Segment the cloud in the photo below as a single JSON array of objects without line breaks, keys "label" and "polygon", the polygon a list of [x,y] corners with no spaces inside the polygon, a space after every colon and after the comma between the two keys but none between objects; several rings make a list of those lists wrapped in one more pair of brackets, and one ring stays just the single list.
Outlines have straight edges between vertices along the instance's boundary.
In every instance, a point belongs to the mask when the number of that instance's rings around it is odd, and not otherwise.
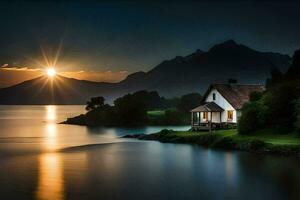
[{"label": "cloud", "polygon": [[40,68],[36,68],[32,67],[22,66],[12,65],[5,63],[6,64],[2,64],[2,67],[1,65],[0,70],[16,71],[41,71],[41,69]]},{"label": "cloud", "polygon": [[39,69],[35,68],[21,67],[11,67],[8,65],[2,65],[2,67],[0,67],[0,78],[1,82],[0,83],[0,87],[7,87],[24,81],[27,80],[35,78],[43,74],[43,72]]},{"label": "cloud", "polygon": [[[1,81],[0,84],[0,88],[2,87],[6,87],[28,80],[35,78],[44,74],[44,69],[40,68],[22,67],[10,66],[6,64],[4,64],[0,69],[0,77]],[[80,70],[76,71],[58,71],[58,74],[64,76],[81,80],[87,80],[99,82],[111,82],[113,83],[118,82],[124,79],[128,76],[128,72],[126,71],[115,71],[117,72],[109,71],[89,71]]]},{"label": "cloud", "polygon": [[6,63],[6,66],[3,65],[1,68],[1,70],[16,71],[41,71],[41,69],[37,68],[20,67],[9,67]]}]

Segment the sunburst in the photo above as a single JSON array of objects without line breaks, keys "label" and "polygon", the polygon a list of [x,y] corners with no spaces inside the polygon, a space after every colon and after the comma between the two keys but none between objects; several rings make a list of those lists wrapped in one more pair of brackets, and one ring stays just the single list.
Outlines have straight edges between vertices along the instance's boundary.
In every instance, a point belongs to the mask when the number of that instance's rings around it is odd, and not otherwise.
[{"label": "sunburst", "polygon": [[46,72],[49,77],[54,77],[56,75],[56,71],[53,67],[51,68],[46,69]]}]

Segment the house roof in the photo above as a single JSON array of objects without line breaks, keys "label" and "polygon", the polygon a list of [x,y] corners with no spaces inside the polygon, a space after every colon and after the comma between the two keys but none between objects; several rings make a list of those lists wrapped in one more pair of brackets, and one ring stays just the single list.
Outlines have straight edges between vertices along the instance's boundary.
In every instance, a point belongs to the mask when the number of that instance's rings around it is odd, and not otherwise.
[{"label": "house roof", "polygon": [[215,89],[230,103],[233,108],[237,110],[241,109],[244,104],[249,101],[250,97],[249,97],[252,92],[256,91],[261,92],[265,89],[263,85],[255,84],[233,84],[235,85],[227,84],[212,84],[208,89],[205,94],[203,98],[204,102],[207,97],[212,89]]},{"label": "house roof", "polygon": [[190,111],[193,112],[222,112],[223,110],[220,106],[213,102],[209,102],[205,104],[197,107]]}]

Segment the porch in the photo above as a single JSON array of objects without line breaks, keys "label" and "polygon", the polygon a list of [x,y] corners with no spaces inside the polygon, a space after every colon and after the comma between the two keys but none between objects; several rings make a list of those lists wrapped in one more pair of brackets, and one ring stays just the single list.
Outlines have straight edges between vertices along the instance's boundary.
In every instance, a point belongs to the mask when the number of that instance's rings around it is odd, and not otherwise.
[{"label": "porch", "polygon": [[222,122],[222,113],[224,110],[214,102],[209,102],[202,105],[201,106],[194,108],[196,109],[191,110],[191,125],[193,130],[197,130],[210,131],[217,128],[221,126]]}]

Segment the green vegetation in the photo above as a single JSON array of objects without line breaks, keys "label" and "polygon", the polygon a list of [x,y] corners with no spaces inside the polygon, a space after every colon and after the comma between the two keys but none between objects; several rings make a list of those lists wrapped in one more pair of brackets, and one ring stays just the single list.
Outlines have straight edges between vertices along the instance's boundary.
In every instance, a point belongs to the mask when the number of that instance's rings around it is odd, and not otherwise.
[{"label": "green vegetation", "polygon": [[259,153],[270,153],[286,155],[300,155],[300,137],[296,134],[277,134],[275,137],[273,131],[269,129],[262,130],[254,133],[250,135],[239,135],[236,129],[231,129],[229,130],[218,130],[211,133],[209,132],[182,131],[163,130],[160,132],[148,135],[142,135],[136,138],[143,140],[155,140],[163,142],[176,143],[181,143],[198,144],[207,147],[247,151]]},{"label": "green vegetation", "polygon": [[200,105],[202,98],[202,96],[200,94],[196,93],[190,93],[192,94],[183,95],[180,99],[177,105],[176,106],[177,110],[180,111],[185,114],[187,113],[190,114],[190,110]]},{"label": "green vegetation", "polygon": [[72,124],[92,126],[132,126],[155,125],[182,125],[190,123],[190,115],[189,110],[200,104],[201,95],[195,93],[185,95],[180,98],[166,99],[164,97],[160,97],[158,93],[154,91],[150,92],[146,91],[139,91],[132,94],[128,94],[116,99],[113,106],[106,104],[103,97],[94,97],[89,100],[86,107],[87,113],[72,118],[68,118],[64,123],[68,124]]},{"label": "green vegetation", "polygon": [[147,111],[147,113],[148,117],[153,118],[160,117],[165,115],[165,110],[154,110],[150,111]]},{"label": "green vegetation", "polygon": [[272,133],[288,134],[292,132],[300,133],[300,49],[294,53],[293,62],[287,71],[288,72],[283,73],[276,69],[271,70],[271,78],[267,80],[266,91],[262,93],[253,93],[250,97],[250,102],[244,105],[242,111],[243,114],[239,120],[238,127],[239,134],[248,135],[253,134],[259,130],[268,129],[272,129]]}]

